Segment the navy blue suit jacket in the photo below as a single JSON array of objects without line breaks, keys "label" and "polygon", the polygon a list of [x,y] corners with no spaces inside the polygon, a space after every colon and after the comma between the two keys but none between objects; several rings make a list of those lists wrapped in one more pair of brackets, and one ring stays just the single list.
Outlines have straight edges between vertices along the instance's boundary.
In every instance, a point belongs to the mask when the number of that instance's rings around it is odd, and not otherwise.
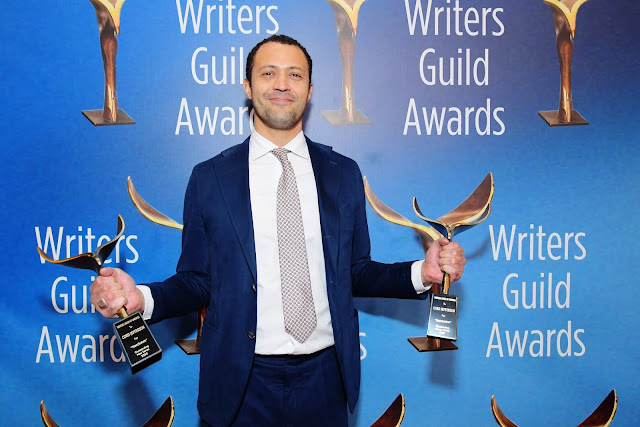
[{"label": "navy blue suit jacket", "polygon": [[[194,167],[185,195],[182,252],[175,275],[163,282],[149,284],[155,303],[152,322],[196,311],[202,306],[209,306],[202,333],[200,381],[198,408],[203,419],[214,425],[226,425],[230,423],[240,404],[253,362],[257,315],[255,246],[250,202],[247,140]],[[363,184],[359,168],[354,161],[333,151],[330,147],[307,140],[312,165],[316,179],[326,272],[327,290],[337,355],[349,407],[353,411],[359,394],[360,374],[360,359],[358,313],[354,307],[353,296],[376,296],[406,298],[419,298],[411,284],[410,263],[382,264],[371,260]]]}]

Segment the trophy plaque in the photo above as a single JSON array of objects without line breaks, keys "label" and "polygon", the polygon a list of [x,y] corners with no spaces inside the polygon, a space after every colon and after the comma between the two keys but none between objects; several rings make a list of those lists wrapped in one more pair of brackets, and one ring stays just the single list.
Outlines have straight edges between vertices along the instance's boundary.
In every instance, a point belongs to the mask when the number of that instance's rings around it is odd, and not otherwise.
[{"label": "trophy plaque", "polygon": [[560,69],[561,84],[560,85],[560,98],[559,109],[556,111],[540,111],[539,115],[546,121],[549,126],[560,126],[587,125],[588,123],[573,107],[571,88],[571,66],[573,50],[573,40],[575,36],[577,10],[586,0],[543,0],[549,7],[553,14],[555,28],[556,32],[557,50]]},{"label": "trophy plaque", "polygon": [[321,111],[322,116],[333,126],[356,125],[371,124],[371,121],[355,107],[353,84],[353,60],[355,52],[355,37],[357,33],[357,22],[359,9],[365,0],[326,0],[333,9],[337,29],[338,43],[342,73],[342,104],[340,110],[329,110]]},{"label": "trophy plaque", "polygon": [[[452,240],[455,235],[476,225],[487,219],[491,211],[491,203],[494,191],[494,184],[493,177],[490,172],[481,183],[465,201],[452,211],[436,220],[424,216],[415,197],[413,199],[413,207],[416,215],[428,223],[431,227],[413,223],[384,204],[372,191],[365,176],[364,183],[366,197],[375,212],[387,221],[412,228],[420,235],[425,252],[434,241],[442,237]],[[457,316],[458,304],[457,297],[449,294],[450,284],[450,276],[444,272],[442,284],[434,283],[431,288],[431,300],[427,336],[407,338],[409,342],[420,352],[429,351],[454,350],[458,348],[452,341],[457,340]]]},{"label": "trophy plaque", "polygon": [[135,124],[135,121],[125,113],[122,109],[118,108],[118,103],[116,91],[116,61],[117,47],[118,43],[117,38],[120,28],[120,15],[122,6],[125,0],[89,0],[95,8],[96,12],[100,37],[100,42],[103,61],[105,79],[104,90],[104,106],[102,110],[86,110],[82,111],[83,115],[95,126],[102,126]]},{"label": "trophy plaque", "polygon": [[[614,388],[609,394],[593,412],[581,423],[576,427],[606,427],[610,425],[617,411],[617,394]],[[498,405],[494,395],[492,395],[491,402],[491,406],[493,414],[498,424],[502,427],[517,427],[519,426],[509,419],[501,410]]]},{"label": "trophy plaque", "polygon": [[[124,306],[118,310],[119,320],[114,323],[114,330],[130,364],[132,375],[161,359],[162,351],[139,311],[129,315]],[[48,262],[74,268],[91,270],[99,275],[105,261],[111,253],[124,231],[124,222],[122,217],[118,214],[118,226],[116,236],[110,241],[100,246],[92,253],[85,253],[62,260],[55,260],[46,255],[39,247],[37,249],[41,257]]]},{"label": "trophy plaque", "polygon": [[[157,210],[143,199],[136,190],[130,177],[128,177],[127,182],[128,193],[136,209],[147,219],[155,223],[182,231],[183,225],[179,223]],[[206,313],[206,307],[202,307],[199,312],[198,320],[197,335],[196,339],[184,339],[176,340],[175,343],[188,355],[200,354],[200,348],[202,328]]]}]

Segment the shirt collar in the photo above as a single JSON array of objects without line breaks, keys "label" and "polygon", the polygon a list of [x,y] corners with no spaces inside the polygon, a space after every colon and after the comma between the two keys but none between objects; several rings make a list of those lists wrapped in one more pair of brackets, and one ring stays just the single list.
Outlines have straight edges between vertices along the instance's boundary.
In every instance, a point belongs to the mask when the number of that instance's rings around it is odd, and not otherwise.
[{"label": "shirt collar", "polygon": [[[261,135],[254,129],[251,134],[249,144],[249,156],[252,161],[254,161],[269,153],[274,149],[279,147]],[[302,129],[297,135],[282,148],[285,148],[294,154],[307,160],[311,159],[310,158],[307,144]]]}]

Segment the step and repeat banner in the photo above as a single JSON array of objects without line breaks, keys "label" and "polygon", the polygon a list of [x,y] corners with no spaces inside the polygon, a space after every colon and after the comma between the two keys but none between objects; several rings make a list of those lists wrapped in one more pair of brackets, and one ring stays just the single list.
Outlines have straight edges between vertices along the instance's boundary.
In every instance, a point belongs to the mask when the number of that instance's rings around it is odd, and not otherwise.
[{"label": "step and repeat banner", "polygon": [[[492,395],[504,414],[518,425],[576,426],[615,389],[618,407],[612,425],[636,426],[640,415],[637,259],[640,149],[638,81],[640,41],[636,29],[640,8],[636,1],[476,0],[201,0],[125,1],[97,0],[51,4],[27,0],[5,4],[2,33],[3,160],[2,222],[5,226],[2,295],[0,299],[2,396],[6,425],[40,425],[40,401],[60,426],[140,426],[172,395],[176,409],[174,426],[199,426],[196,406],[199,356],[186,355],[173,341],[196,337],[197,313],[150,326],[163,351],[162,360],[133,375],[109,321],[98,315],[89,301],[89,287],[96,273],[46,263],[36,248],[57,260],[92,251],[115,237],[120,213],[126,225],[105,265],[121,267],[141,283],[170,277],[180,253],[181,231],[150,222],[137,211],[127,193],[127,176],[150,205],[181,224],[184,191],[193,166],[249,136],[251,107],[242,90],[246,56],[254,44],[275,33],[298,38],[313,58],[313,94],[303,125],[307,136],[355,159],[379,200],[414,224],[427,225],[412,210],[415,196],[425,217],[437,218],[456,208],[491,172],[496,185],[488,220],[455,238],[465,249],[468,262],[462,280],[452,285],[450,293],[458,296],[458,350],[418,353],[406,338],[426,334],[429,307],[426,301],[359,299],[362,378],[360,400],[350,425],[370,426],[400,393],[405,394],[407,426],[496,426],[491,407]],[[422,258],[421,241],[413,230],[384,220],[367,207],[373,259],[388,262]]]}]

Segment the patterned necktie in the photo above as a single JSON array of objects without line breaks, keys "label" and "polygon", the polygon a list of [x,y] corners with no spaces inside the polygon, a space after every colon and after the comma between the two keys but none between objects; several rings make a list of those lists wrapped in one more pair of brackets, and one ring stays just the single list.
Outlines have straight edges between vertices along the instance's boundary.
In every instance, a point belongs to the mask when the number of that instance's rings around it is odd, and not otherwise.
[{"label": "patterned necktie", "polygon": [[311,287],[300,202],[294,171],[287,155],[289,150],[282,148],[271,150],[284,168],[278,184],[277,195],[277,228],[284,320],[286,332],[298,342],[304,343],[316,328],[317,322]]}]

